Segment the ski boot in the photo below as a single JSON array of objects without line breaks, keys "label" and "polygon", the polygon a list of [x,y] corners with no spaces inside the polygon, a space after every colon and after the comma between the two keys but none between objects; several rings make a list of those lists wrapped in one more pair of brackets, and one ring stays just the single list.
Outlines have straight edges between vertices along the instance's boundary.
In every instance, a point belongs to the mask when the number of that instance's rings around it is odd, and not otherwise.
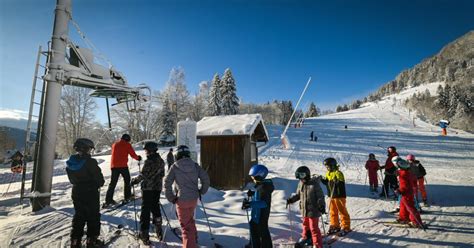
[{"label": "ski boot", "polygon": [[342,229],[339,227],[330,226],[328,231],[327,234],[330,235],[337,233]]},{"label": "ski boot", "polygon": [[312,239],[310,238],[300,238],[298,242],[295,244],[295,248],[304,248],[308,246],[312,246]]},{"label": "ski boot", "polygon": [[158,240],[162,241],[163,237],[162,224],[162,219],[161,217],[157,217],[152,220],[153,225],[154,223],[156,233],[157,235]]},{"label": "ski boot", "polygon": [[113,199],[112,201],[103,203],[102,206],[103,209],[108,208],[117,204],[117,201],[116,203]]},{"label": "ski boot", "polygon": [[425,198],[422,202],[424,207],[429,207],[429,205],[426,199]]},{"label": "ski boot", "polygon": [[346,229],[342,229],[338,234],[338,236],[339,236],[341,237],[346,235],[353,230],[347,228]]},{"label": "ski boot", "polygon": [[86,247],[89,248],[100,248],[104,247],[104,243],[103,241],[98,239],[98,237],[89,237],[87,238]]},{"label": "ski boot", "polygon": [[144,232],[140,232],[138,236],[138,238],[142,241],[144,245],[150,245],[151,243],[149,239],[149,235]]},{"label": "ski boot", "polygon": [[400,224],[408,224],[409,222],[405,220],[397,219],[396,218],[396,222]]},{"label": "ski boot", "polygon": [[82,239],[71,239],[71,243],[70,247],[73,248],[80,248],[82,247],[81,240]]}]

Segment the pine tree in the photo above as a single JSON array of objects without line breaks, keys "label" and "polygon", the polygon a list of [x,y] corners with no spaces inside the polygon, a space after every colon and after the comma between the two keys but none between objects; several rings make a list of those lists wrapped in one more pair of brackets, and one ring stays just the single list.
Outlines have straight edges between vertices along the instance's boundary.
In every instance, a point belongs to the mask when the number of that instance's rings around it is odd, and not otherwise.
[{"label": "pine tree", "polygon": [[222,80],[221,97],[222,95],[222,113],[226,115],[233,115],[238,113],[239,107],[239,100],[236,94],[236,86],[235,81],[232,75],[230,68],[227,68],[224,73]]},{"label": "pine tree", "polygon": [[305,114],[305,117],[315,117],[319,116],[319,113],[317,109],[315,104],[312,101],[311,103],[308,110]]},{"label": "pine tree", "polygon": [[165,137],[166,138],[174,135],[175,131],[175,120],[174,115],[171,110],[170,108],[170,104],[167,98],[164,102],[163,104],[163,108],[161,112],[161,126],[162,130],[161,133],[161,137]]},{"label": "pine tree", "polygon": [[221,90],[222,84],[218,74],[216,73],[213,78],[211,83],[212,83],[209,94],[208,109],[208,114],[211,116],[217,116],[222,114],[222,101]]}]

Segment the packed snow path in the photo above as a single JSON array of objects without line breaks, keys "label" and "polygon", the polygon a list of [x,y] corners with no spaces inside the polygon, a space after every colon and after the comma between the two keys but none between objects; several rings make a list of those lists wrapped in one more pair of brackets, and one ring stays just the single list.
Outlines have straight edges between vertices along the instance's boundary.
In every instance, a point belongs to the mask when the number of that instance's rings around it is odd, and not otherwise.
[{"label": "packed snow path", "polygon": [[[306,120],[303,127],[289,129],[288,136],[294,149],[282,150],[279,138],[283,126],[269,126],[270,143],[260,148],[259,162],[268,166],[276,188],[273,194],[270,222],[271,232],[275,245],[292,237],[294,241],[299,238],[300,226],[300,216],[296,203],[291,207],[291,219],[285,206],[285,199],[295,191],[297,183],[293,175],[296,168],[303,165],[309,166],[313,174],[325,174],[325,169],[321,162],[330,155],[338,160],[345,175],[348,198],[347,207],[351,216],[353,232],[332,246],[339,247],[471,247],[474,240],[474,175],[472,168],[474,161],[474,135],[450,130],[447,137],[441,137],[439,128],[416,120],[416,127],[406,111],[398,106],[393,112],[390,104],[382,102],[360,109]],[[400,155],[415,154],[427,170],[427,189],[429,201],[432,206],[426,209],[427,213],[422,215],[422,219],[430,225],[427,231],[384,226],[373,220],[394,220],[395,216],[389,213],[395,206],[393,201],[386,201],[369,194],[364,166],[368,153],[375,153],[378,160],[383,164],[386,157],[384,148],[391,145],[396,146]],[[70,197],[71,187],[64,173],[54,173],[52,206],[33,215],[28,207],[22,210],[18,203],[17,194],[9,194],[0,200],[0,247],[66,247],[69,243],[69,234],[73,209]],[[245,212],[240,208],[245,191],[232,190],[224,191],[211,190],[204,198],[216,242],[227,247],[241,247],[248,242],[248,226]],[[111,247],[139,247],[132,234],[135,228],[133,206],[130,204],[114,214],[102,214],[102,235],[106,239],[112,235],[116,226],[124,224],[124,232],[111,242]],[[202,209],[198,208],[196,212],[200,245],[212,246]],[[106,180],[106,185],[101,191],[103,201],[110,174],[109,164],[110,156],[97,156]],[[178,226],[172,207],[166,200],[162,198],[168,216],[172,218],[172,227]],[[181,245],[169,231],[165,236],[171,248]],[[118,200],[122,199],[123,184],[120,178],[114,197]],[[64,169],[64,161],[57,161],[55,168],[58,172]],[[312,130],[318,138],[317,142],[309,142],[309,135]],[[137,174],[138,166],[134,162],[130,165],[133,176]],[[156,247],[162,246],[151,236]],[[1,174],[8,173],[6,169],[2,169]],[[0,182],[1,187],[9,182]],[[141,203],[138,199],[137,206]]]}]

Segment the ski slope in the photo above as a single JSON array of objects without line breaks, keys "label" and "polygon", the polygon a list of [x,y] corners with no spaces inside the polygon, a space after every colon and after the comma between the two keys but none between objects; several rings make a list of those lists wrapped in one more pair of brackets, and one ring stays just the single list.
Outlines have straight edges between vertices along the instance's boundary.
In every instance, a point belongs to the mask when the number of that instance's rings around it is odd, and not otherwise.
[{"label": "ski slope", "polygon": [[[285,201],[296,189],[297,181],[293,176],[296,168],[303,165],[309,166],[313,174],[325,174],[325,169],[321,161],[331,156],[337,159],[346,178],[347,207],[351,217],[353,232],[335,243],[332,247],[473,247],[474,233],[474,135],[448,128],[448,137],[441,137],[439,128],[415,119],[415,127],[412,115],[400,105],[401,93],[394,101],[391,97],[377,103],[370,103],[359,109],[306,120],[301,128],[290,128],[287,133],[293,149],[283,150],[279,139],[283,126],[267,126],[271,141],[260,149],[259,162],[268,166],[276,189],[273,194],[270,221],[270,229],[275,246],[289,239],[298,240],[301,229],[299,212],[295,203],[290,210],[285,208]],[[386,157],[384,147],[395,145],[400,155],[415,154],[427,170],[427,184],[428,200],[431,205],[422,216],[423,221],[429,223],[427,231],[384,226],[373,220],[395,220],[395,215],[388,213],[395,207],[394,202],[376,198],[369,193],[364,165],[369,153],[374,153],[382,164]],[[64,171],[65,161],[56,161],[51,207],[32,214],[29,209],[18,205],[18,191],[11,192],[0,200],[0,247],[66,247],[69,243],[69,234],[72,216],[74,212],[70,196],[71,188]],[[233,190],[221,191],[211,189],[203,198],[216,242],[227,247],[241,247],[248,242],[248,227],[246,213],[240,207],[246,191]],[[119,224],[124,224],[124,232],[113,240],[110,247],[140,247],[131,234],[135,228],[133,203],[116,213],[102,215],[102,237],[107,240]],[[200,244],[209,248],[212,244],[202,209],[198,208],[196,212]],[[108,185],[110,178],[110,155],[97,156]],[[162,202],[173,227],[178,226],[172,207],[162,196]],[[180,247],[180,242],[168,231],[165,238],[169,247]],[[114,199],[121,200],[123,185],[120,178]],[[130,162],[132,177],[139,173],[136,162]],[[318,138],[317,142],[309,142],[309,135],[312,130]],[[155,247],[167,247],[159,242],[152,236]],[[106,186],[101,189],[101,200],[105,198]],[[0,189],[4,189],[7,182],[1,181]],[[0,174],[8,174],[8,169],[1,169]],[[137,210],[141,202],[137,199]],[[143,151],[137,151],[143,156]]]}]

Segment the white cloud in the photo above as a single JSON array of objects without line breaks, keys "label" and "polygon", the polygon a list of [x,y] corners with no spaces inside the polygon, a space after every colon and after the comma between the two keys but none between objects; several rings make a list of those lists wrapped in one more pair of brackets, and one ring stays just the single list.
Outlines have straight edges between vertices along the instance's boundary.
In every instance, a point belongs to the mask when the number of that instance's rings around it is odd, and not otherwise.
[{"label": "white cloud", "polygon": [[10,109],[0,109],[0,119],[8,119],[23,120],[27,120],[28,118],[28,112],[22,110]]}]

